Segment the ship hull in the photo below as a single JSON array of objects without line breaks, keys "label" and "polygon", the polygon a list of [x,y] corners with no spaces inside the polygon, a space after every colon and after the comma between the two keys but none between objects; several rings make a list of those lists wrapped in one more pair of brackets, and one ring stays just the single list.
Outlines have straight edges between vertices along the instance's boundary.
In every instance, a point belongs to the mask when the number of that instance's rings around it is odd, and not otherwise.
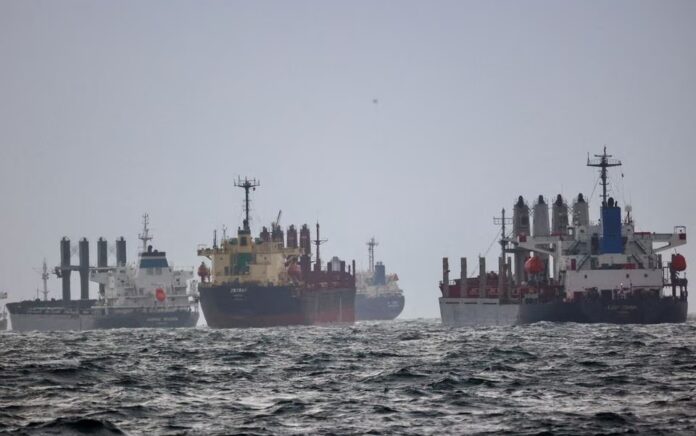
[{"label": "ship hull", "polygon": [[513,325],[517,323],[520,304],[501,304],[499,299],[487,298],[446,298],[439,298],[441,317],[443,325],[456,327],[465,326],[482,326]]},{"label": "ship hull", "polygon": [[95,327],[101,329],[128,328],[176,328],[195,327],[199,318],[199,313],[192,310],[150,311],[135,310],[131,311],[124,310],[104,314],[100,314],[95,317]]},{"label": "ship hull", "polygon": [[306,289],[289,286],[253,286],[231,285],[199,286],[201,307],[207,323],[212,328],[235,328],[325,324],[340,323],[353,323],[355,319],[355,288],[315,289]]},{"label": "ship hull", "polygon": [[157,328],[194,327],[198,321],[199,313],[192,310],[152,311],[140,309],[112,309],[107,313],[101,308],[94,307],[97,300],[75,300],[65,304],[61,301],[42,302],[28,301],[7,304],[11,325],[13,331],[72,331],[121,328]]},{"label": "ship hull", "polygon": [[682,323],[686,321],[688,305],[686,300],[666,298],[657,299],[613,300],[607,302],[602,300],[572,302],[558,301],[538,303],[529,303],[520,305],[519,316],[519,324],[528,324],[542,321],[557,322],[633,324]]},{"label": "ship hull", "polygon": [[390,295],[370,296],[357,294],[355,300],[355,314],[356,320],[392,320],[399,316],[404,307],[405,299],[403,295]]}]

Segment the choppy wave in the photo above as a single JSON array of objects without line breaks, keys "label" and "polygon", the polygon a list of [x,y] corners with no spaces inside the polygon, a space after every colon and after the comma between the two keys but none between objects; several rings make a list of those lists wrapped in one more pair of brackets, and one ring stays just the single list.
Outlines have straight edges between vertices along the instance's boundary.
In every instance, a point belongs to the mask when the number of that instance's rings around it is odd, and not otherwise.
[{"label": "choppy wave", "polygon": [[0,432],[31,434],[367,434],[551,434],[632,433],[696,434],[696,324],[641,326],[546,324],[500,328],[447,328],[432,320],[362,323],[347,327],[304,327],[233,330],[188,329],[170,330],[128,330],[18,334],[11,332],[0,333]]}]

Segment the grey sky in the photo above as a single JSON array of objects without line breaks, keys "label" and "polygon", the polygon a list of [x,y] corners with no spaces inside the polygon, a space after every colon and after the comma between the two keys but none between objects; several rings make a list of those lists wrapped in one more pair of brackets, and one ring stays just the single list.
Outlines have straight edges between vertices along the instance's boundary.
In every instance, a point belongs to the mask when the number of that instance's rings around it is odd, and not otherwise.
[{"label": "grey sky", "polygon": [[[41,280],[34,270],[45,256],[51,265],[58,264],[58,242],[62,235],[129,239],[129,259],[134,259],[142,212],[150,212],[156,243],[177,265],[197,265],[196,246],[212,240],[212,230],[226,223],[231,230],[240,225],[242,192],[232,186],[237,175],[259,177],[263,186],[254,194],[254,230],[271,221],[282,208],[284,225],[320,221],[328,243],[321,252],[367,263],[366,241],[373,235],[380,241],[376,257],[399,275],[407,297],[404,317],[436,317],[441,257],[475,256],[486,251],[497,231],[491,219],[521,194],[530,200],[539,195],[591,193],[597,173],[584,166],[587,152],[599,152],[604,144],[625,164],[614,176],[614,193],[622,204],[631,201],[639,230],[670,231],[678,223],[696,229],[694,182],[696,119],[696,1],[473,2],[351,2],[0,1],[0,242],[0,288],[16,299],[32,297]],[[696,262],[696,247],[681,249],[689,261]],[[53,297],[59,295],[59,282],[52,278]],[[597,193],[590,213],[597,218]],[[491,266],[497,253],[495,246],[488,255]]]}]

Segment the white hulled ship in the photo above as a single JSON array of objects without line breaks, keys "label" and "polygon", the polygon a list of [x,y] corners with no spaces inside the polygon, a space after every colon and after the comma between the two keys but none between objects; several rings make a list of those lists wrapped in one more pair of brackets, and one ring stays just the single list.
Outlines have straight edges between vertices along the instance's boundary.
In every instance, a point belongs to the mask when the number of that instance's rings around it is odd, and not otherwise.
[{"label": "white hulled ship", "polygon": [[[188,282],[193,276],[193,269],[176,269],[169,265],[165,252],[154,250],[148,243],[152,238],[149,231],[149,217],[144,215],[144,231],[139,237],[144,243],[135,265],[127,265],[125,259],[125,242],[122,237],[116,244],[117,266],[107,266],[106,240],[98,240],[98,267],[90,267],[88,243],[86,239],[80,241],[80,266],[70,266],[70,242],[65,237],[61,242],[61,266],[55,269],[63,281],[63,300],[31,300],[8,304],[12,328],[19,331],[42,330],[84,330],[110,328],[167,327],[191,327],[196,325],[199,317],[196,292],[189,292]],[[79,271],[82,279],[81,300],[70,300],[70,273],[73,269]],[[88,299],[89,290],[87,279],[99,283],[99,294],[97,299]]]}]

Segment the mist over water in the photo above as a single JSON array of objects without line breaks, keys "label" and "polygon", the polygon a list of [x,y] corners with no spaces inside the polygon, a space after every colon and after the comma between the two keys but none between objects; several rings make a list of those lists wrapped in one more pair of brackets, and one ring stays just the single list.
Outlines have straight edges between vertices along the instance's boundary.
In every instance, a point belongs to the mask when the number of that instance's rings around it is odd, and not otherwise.
[{"label": "mist over water", "polygon": [[504,433],[535,434],[545,431],[566,434],[653,432],[692,434],[696,431],[696,324],[633,326],[554,324],[470,329],[442,327],[437,320],[360,323],[353,326],[226,330],[196,329],[162,330],[126,330],[19,334],[11,332],[1,333],[0,370],[3,380],[0,390],[0,432],[43,434],[84,431],[136,434],[232,434],[366,434]]}]

